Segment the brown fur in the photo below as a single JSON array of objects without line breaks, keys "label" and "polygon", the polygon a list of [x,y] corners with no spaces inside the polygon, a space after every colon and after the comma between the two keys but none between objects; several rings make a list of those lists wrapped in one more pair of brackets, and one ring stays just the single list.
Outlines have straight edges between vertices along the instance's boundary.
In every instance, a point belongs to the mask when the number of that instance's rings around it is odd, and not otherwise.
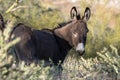
[{"label": "brown fur", "polygon": [[[21,23],[15,26],[13,30],[10,35],[14,35],[16,36],[13,38],[10,36],[10,40],[14,40],[13,39],[19,37],[21,38],[21,41],[15,45],[14,44],[13,48],[15,52],[15,53],[19,60],[22,60],[28,63],[30,63],[34,61],[36,59],[40,60],[44,60],[49,61],[50,58],[55,64],[59,63],[59,61],[63,62],[69,50],[74,47],[75,49],[79,43],[83,43],[85,47],[86,41],[86,39],[88,30],[87,25],[87,21],[90,17],[90,9],[87,7],[85,10],[84,15],[81,19],[80,13],[79,15],[76,11],[75,19],[72,20],[61,24],[56,28],[52,30],[47,29],[37,30],[33,29],[26,25]],[[78,50],[78,51],[81,56],[84,52],[85,51]],[[74,9],[75,11],[77,10],[75,7],[71,9],[71,15]]]}]

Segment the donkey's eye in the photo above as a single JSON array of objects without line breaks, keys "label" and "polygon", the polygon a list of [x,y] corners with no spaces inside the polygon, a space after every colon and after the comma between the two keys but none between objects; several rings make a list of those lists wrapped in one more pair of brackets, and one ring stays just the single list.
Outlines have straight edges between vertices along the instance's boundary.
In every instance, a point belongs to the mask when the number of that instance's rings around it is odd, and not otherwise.
[{"label": "donkey's eye", "polygon": [[77,32],[73,32],[72,34],[75,38],[76,36],[77,38],[78,34]]}]

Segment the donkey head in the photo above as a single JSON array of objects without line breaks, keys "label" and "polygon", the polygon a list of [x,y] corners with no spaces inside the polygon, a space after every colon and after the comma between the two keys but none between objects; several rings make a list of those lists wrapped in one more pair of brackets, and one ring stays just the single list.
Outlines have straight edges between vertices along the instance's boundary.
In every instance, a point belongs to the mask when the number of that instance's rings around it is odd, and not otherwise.
[{"label": "donkey head", "polygon": [[71,35],[71,43],[75,48],[75,49],[81,56],[85,51],[85,47],[87,34],[89,30],[88,31],[87,24],[88,19],[89,20],[91,12],[89,8],[87,6],[84,13],[84,16],[82,16],[82,19],[79,13],[78,15],[77,11],[76,7],[72,7],[71,12],[71,18],[74,18],[75,16],[75,20],[73,20],[72,24],[73,22],[72,27],[70,31]]}]

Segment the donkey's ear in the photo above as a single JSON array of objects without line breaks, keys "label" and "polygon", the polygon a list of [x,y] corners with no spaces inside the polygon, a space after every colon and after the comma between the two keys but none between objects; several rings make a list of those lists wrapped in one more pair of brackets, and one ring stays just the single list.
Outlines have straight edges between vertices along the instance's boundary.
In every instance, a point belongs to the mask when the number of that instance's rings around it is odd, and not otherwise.
[{"label": "donkey's ear", "polygon": [[71,9],[70,14],[71,19],[73,19],[76,15],[77,17],[77,10],[75,6],[74,5]]},{"label": "donkey's ear", "polygon": [[86,7],[83,18],[85,21],[88,21],[90,17],[91,13],[90,8],[88,7]]},{"label": "donkey's ear", "polygon": [[72,20],[75,16],[77,20],[81,19],[80,14],[79,15],[75,6],[74,5],[71,9],[70,14]]}]

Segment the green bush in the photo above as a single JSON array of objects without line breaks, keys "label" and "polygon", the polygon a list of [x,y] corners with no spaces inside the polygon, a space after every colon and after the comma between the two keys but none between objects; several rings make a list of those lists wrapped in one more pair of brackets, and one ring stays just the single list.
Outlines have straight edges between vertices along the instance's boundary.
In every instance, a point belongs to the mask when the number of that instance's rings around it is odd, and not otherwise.
[{"label": "green bush", "polygon": [[16,24],[22,22],[34,28],[40,29],[43,28],[53,28],[57,26],[57,24],[63,21],[63,17],[59,15],[61,14],[60,11],[55,8],[46,8],[42,6],[41,1],[42,0],[30,0],[32,1],[26,0],[21,0],[21,2],[17,1],[19,2],[15,2],[14,0],[7,1],[9,0],[2,0],[0,3],[0,10],[2,13],[5,19],[6,20],[10,21],[12,19],[16,20],[15,24],[16,22]]}]

